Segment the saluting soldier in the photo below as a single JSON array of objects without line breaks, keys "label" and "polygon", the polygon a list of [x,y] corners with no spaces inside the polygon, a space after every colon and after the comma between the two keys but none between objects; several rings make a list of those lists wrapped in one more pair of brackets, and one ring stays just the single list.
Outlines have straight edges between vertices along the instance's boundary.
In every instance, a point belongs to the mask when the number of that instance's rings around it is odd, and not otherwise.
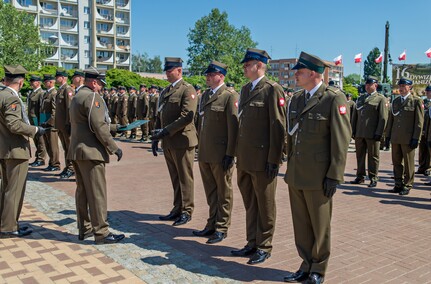
[{"label": "saluting soldier", "polygon": [[209,208],[209,217],[206,225],[204,229],[200,231],[192,231],[195,236],[205,236],[209,237],[207,243],[211,244],[219,242],[227,237],[227,232],[231,222],[231,213],[233,201],[232,184],[232,178],[238,126],[237,108],[238,104],[238,93],[228,90],[224,82],[225,77],[227,73],[227,65],[217,61],[212,61],[204,72],[209,89],[204,92],[199,103],[198,114],[200,117],[198,150],[199,148],[198,160],[206,197]]},{"label": "saluting soldier", "polygon": [[117,162],[122,158],[122,151],[118,147],[110,134],[110,131],[115,131],[117,125],[110,125],[109,113],[104,101],[100,94],[102,87],[106,84],[105,79],[105,75],[101,70],[91,67],[85,71],[85,85],[81,88],[72,101],[70,107],[70,120],[72,125],[71,142],[67,158],[73,161],[76,173],[76,177],[77,187],[75,196],[76,200],[77,221],[79,232],[79,240],[83,240],[94,235],[96,244],[109,244],[118,242],[125,238],[123,234],[116,235],[110,232],[109,228],[107,212],[107,195],[105,169],[105,164],[109,162],[109,155],[115,154],[118,157]]},{"label": "saluting soldier", "polygon": [[74,175],[74,171],[72,161],[66,159],[67,154],[70,143],[70,137],[71,129],[69,113],[69,107],[72,99],[74,95],[74,90],[67,84],[68,76],[66,70],[62,69],[57,69],[55,77],[56,78],[56,82],[59,86],[57,94],[55,98],[56,105],[56,109],[55,122],[54,127],[58,130],[58,134],[63,148],[65,160],[65,167],[59,176],[66,179],[71,177]]},{"label": "saluting soldier", "polygon": [[431,91],[431,84],[425,88],[426,95],[426,99],[424,101],[424,121],[422,133],[419,146],[419,165],[418,169],[416,173],[418,174],[422,174],[426,176],[430,175],[430,151],[428,145],[428,134],[430,126]]},{"label": "saluting soldier", "polygon": [[[129,95],[127,105],[127,112],[128,122],[131,123],[137,120],[137,106],[138,96],[136,93],[137,89],[133,86],[132,86],[130,87],[129,88]],[[131,135],[130,133],[129,139],[135,139],[136,137],[136,128],[135,128],[131,130]]]},{"label": "saluting soldier", "polygon": [[43,135],[45,144],[49,159],[48,167],[43,170],[47,171],[59,171],[60,169],[59,153],[58,138],[58,132],[54,126],[55,122],[56,108],[56,99],[57,91],[55,88],[55,80],[54,76],[45,73],[44,78],[44,83],[46,90],[41,99],[40,120],[41,126],[46,127],[51,129]]},{"label": "saluting soldier", "polygon": [[[40,111],[41,97],[44,93],[44,91],[41,87],[42,78],[35,75],[31,75],[30,79],[30,83],[32,90],[29,95],[27,99],[28,107],[28,116],[30,120],[30,124],[34,126],[38,126],[39,124]],[[34,162],[29,164],[29,166],[36,167],[40,166],[45,165],[46,150],[44,141],[43,137],[35,136],[33,139],[36,147],[35,160]]]},{"label": "saluting soldier", "polygon": [[276,216],[276,207],[275,196],[279,166],[282,161],[282,153],[285,137],[285,100],[282,87],[265,76],[269,56],[266,51],[257,49],[248,48],[242,61],[245,77],[251,81],[242,87],[240,96],[238,113],[239,119],[239,126],[237,144],[237,164],[238,186],[240,190],[246,212],[246,235],[247,243],[244,248],[237,250],[232,250],[231,254],[235,256],[250,256],[248,264],[256,264],[264,262],[271,255]]},{"label": "saluting soldier", "polygon": [[386,138],[390,138],[392,146],[392,159],[395,183],[395,187],[389,192],[401,195],[408,195],[413,186],[414,180],[415,166],[414,162],[415,150],[418,146],[422,130],[424,118],[423,103],[422,99],[414,95],[410,91],[413,84],[412,79],[401,77],[398,82],[400,96],[394,99],[391,106],[391,110],[389,117]]},{"label": "saluting soldier", "polygon": [[151,138],[153,155],[157,157],[158,143],[161,138],[164,155],[169,171],[174,192],[173,208],[168,215],[158,217],[162,220],[175,220],[172,226],[177,226],[185,224],[191,220],[194,207],[194,184],[193,171],[194,149],[197,144],[197,135],[193,119],[195,115],[197,100],[195,91],[192,85],[184,81],[182,77],[182,59],[174,57],[166,57],[164,69],[166,73],[167,79],[171,84],[161,92],[159,101],[158,114],[154,133]]},{"label": "saluting soldier", "polygon": [[387,115],[386,98],[377,92],[378,82],[378,78],[373,76],[369,76],[366,81],[365,87],[366,93],[358,98],[356,105],[352,114],[352,131],[355,142],[357,164],[356,179],[350,182],[352,184],[360,184],[364,183],[366,174],[365,165],[365,158],[368,153],[368,176],[370,180],[369,188],[376,187],[378,179],[380,144],[381,138],[384,132],[387,119]]},{"label": "saluting soldier", "polygon": [[0,172],[1,176],[0,209],[0,238],[22,237],[31,234],[32,230],[25,226],[20,226],[18,222],[22,207],[25,192],[28,169],[28,160],[30,157],[30,146],[28,138],[42,135],[46,130],[42,127],[31,126],[27,115],[24,104],[19,96],[19,92],[23,86],[25,75],[28,72],[20,65],[16,66],[6,65],[4,67],[5,77],[4,81],[5,87],[0,90]]},{"label": "saluting soldier", "polygon": [[287,110],[288,144],[288,157],[286,174],[284,179],[288,185],[296,248],[302,261],[298,271],[288,274],[283,280],[287,282],[299,282],[307,280],[307,283],[323,283],[327,268],[330,254],[330,248],[332,205],[332,198],[336,190],[336,186],[343,181],[348,146],[351,138],[351,128],[346,96],[342,91],[335,87],[326,86],[323,82],[323,74],[327,64],[316,56],[301,52],[298,62],[292,69],[296,70],[295,77],[297,85],[304,89],[296,92],[291,99]]},{"label": "saluting soldier", "polygon": [[[138,97],[137,104],[137,119],[140,120],[148,120],[149,106],[149,99],[148,95],[146,91],[146,85],[141,83],[140,88],[140,93]],[[142,134],[142,138],[138,141],[143,142],[148,140],[149,131],[148,133],[149,126],[148,128],[148,123],[146,123],[140,126]]]},{"label": "saluting soldier", "polygon": [[[128,98],[128,97],[125,86],[119,86],[118,89],[119,90],[118,95],[118,100],[117,104],[116,115],[118,119],[118,123],[121,125],[126,125],[129,123],[127,118]],[[123,132],[120,136],[125,136],[127,132]]]}]

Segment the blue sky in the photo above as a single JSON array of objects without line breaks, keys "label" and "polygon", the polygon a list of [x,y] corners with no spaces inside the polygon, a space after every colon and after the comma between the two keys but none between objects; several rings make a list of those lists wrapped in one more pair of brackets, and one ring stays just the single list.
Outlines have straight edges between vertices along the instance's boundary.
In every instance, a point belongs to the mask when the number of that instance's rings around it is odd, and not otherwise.
[{"label": "blue sky", "polygon": [[309,52],[327,60],[332,60],[342,53],[345,75],[352,73],[359,73],[359,66],[353,63],[354,54],[363,53],[363,61],[374,46],[383,51],[384,45],[385,24],[388,20],[390,24],[390,52],[394,63],[400,63],[397,58],[406,48],[407,58],[406,63],[430,63],[430,59],[425,56],[424,52],[431,47],[431,0],[398,1],[367,0],[357,1],[342,0],[312,1],[271,0],[265,1],[247,0],[132,0],[132,53],[146,53],[151,57],[160,54],[162,61],[165,56],[178,56],[186,60],[188,43],[187,35],[197,20],[210,13],[211,9],[217,8],[228,13],[230,23],[236,27],[245,26],[251,30],[252,39],[258,42],[258,48],[267,50],[273,59],[297,57],[301,51]]}]

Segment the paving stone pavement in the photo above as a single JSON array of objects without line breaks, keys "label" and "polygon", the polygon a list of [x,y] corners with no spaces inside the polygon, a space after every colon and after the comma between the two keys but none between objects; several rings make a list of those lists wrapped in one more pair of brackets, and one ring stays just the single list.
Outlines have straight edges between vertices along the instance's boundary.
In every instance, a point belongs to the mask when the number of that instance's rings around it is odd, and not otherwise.
[{"label": "paving stone pavement", "polygon": [[[208,210],[197,163],[194,164],[195,182],[195,209],[192,221],[181,227],[172,227],[171,223],[158,220],[158,216],[168,213],[172,205],[172,191],[168,173],[163,156],[153,157],[150,153],[150,144],[116,139],[125,154],[120,162],[112,161],[107,167],[109,223],[113,231],[125,233],[127,237],[123,243],[113,245],[93,246],[92,241],[79,242],[77,238],[74,198],[75,185],[73,181],[61,181],[51,173],[46,173],[38,169],[30,169],[22,221],[31,225],[36,232],[29,238],[9,241],[18,246],[32,242],[34,238],[47,241],[50,245],[72,245],[97,257],[89,263],[108,276],[111,271],[98,264],[97,259],[102,259],[131,274],[123,279],[112,277],[112,281],[159,283],[230,283],[241,282],[280,283],[287,271],[294,271],[301,265],[294,243],[287,185],[283,181],[284,166],[279,173],[277,193],[277,219],[272,256],[263,265],[251,266],[246,264],[247,259],[230,256],[229,250],[245,246],[245,213],[234,172],[234,204],[228,238],[216,245],[205,245],[206,239],[194,237],[191,232],[195,229],[202,229],[206,222]],[[431,283],[431,205],[430,198],[431,188],[423,185],[429,178],[417,174],[414,188],[409,196],[400,196],[386,192],[393,187],[390,152],[381,151],[380,180],[377,187],[370,190],[364,185],[351,185],[346,182],[354,179],[356,164],[354,151],[352,147],[349,151],[344,183],[335,195],[332,226],[332,253],[325,283]],[[3,256],[4,246],[10,251],[10,243],[6,246],[0,239],[0,281],[23,283],[1,270],[11,261]],[[40,269],[29,270],[28,265],[17,259],[19,269],[26,269],[30,272],[25,276],[37,279]],[[81,283],[102,282],[99,278],[88,276]],[[45,260],[56,269],[57,256]],[[66,248],[58,248],[58,254],[74,254]],[[38,250],[30,246],[26,251],[38,257]],[[78,280],[65,278],[55,281],[67,283]]]}]

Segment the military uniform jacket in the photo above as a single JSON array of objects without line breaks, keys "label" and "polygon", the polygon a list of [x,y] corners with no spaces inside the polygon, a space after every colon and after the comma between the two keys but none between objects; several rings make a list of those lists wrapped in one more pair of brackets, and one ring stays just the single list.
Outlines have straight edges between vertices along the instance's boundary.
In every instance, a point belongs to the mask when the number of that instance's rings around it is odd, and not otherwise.
[{"label": "military uniform jacket", "polygon": [[276,164],[280,164],[285,137],[285,126],[286,112],[285,101],[282,87],[278,84],[263,77],[257,84],[254,89],[250,91],[252,83],[250,82],[243,86],[240,97],[238,113],[239,119],[239,126],[237,142],[237,169],[253,171],[264,171],[267,163]]},{"label": "military uniform jacket", "polygon": [[426,140],[427,140],[429,136],[428,131],[429,133],[430,120],[430,116],[431,100],[430,102],[427,98],[424,102],[424,120],[422,134]]},{"label": "military uniform jacket", "polygon": [[[40,111],[41,115],[42,113],[51,117],[46,121],[45,121],[49,126],[54,127],[56,111],[56,100],[55,98],[57,94],[57,90],[53,87],[52,89],[48,91],[48,90],[42,95],[41,96],[41,104]],[[40,120],[41,124],[45,122]]]},{"label": "military uniform jacket", "polygon": [[197,100],[197,96],[193,86],[181,79],[175,86],[170,85],[170,86],[164,89],[160,95],[159,101],[158,114],[155,128],[166,128],[170,132],[168,136],[163,138],[163,148],[168,149],[180,149],[194,147],[197,145],[197,135],[195,126],[193,122],[196,109]]},{"label": "military uniform jacket", "polygon": [[137,108],[136,110],[137,114],[137,118],[140,119],[148,118],[149,108],[149,102],[148,97],[146,93],[142,93],[138,96],[137,103]]},{"label": "military uniform jacket", "polygon": [[374,135],[382,136],[384,132],[386,123],[388,118],[387,111],[386,100],[384,96],[376,92],[368,96],[364,95],[360,96],[357,100],[356,106],[353,110],[352,117],[352,131],[355,137],[369,139],[373,139]]},{"label": "military uniform jacket", "polygon": [[67,155],[67,159],[72,160],[91,160],[96,161],[109,162],[109,155],[114,153],[118,148],[110,133],[109,114],[102,97],[84,85],[75,96],[71,103],[70,108],[71,136],[71,141]]},{"label": "military uniform jacket", "polygon": [[0,91],[0,159],[24,159],[26,160],[30,158],[30,144],[27,137],[34,137],[36,132],[36,128],[25,123],[22,114],[22,108],[20,100],[12,90],[8,88],[6,88]]},{"label": "military uniform jacket", "polygon": [[136,94],[130,94],[129,99],[128,97],[127,110],[127,116],[132,118],[136,118],[137,116],[137,105],[138,95]]},{"label": "military uniform jacket", "polygon": [[159,95],[155,94],[149,96],[149,118],[156,118],[157,114],[157,110]]},{"label": "military uniform jacket", "polygon": [[64,83],[58,90],[57,94],[55,98],[56,106],[55,125],[54,127],[62,131],[66,131],[67,127],[65,126],[70,125],[69,110],[70,104],[72,100],[74,94],[74,90],[68,85]]},{"label": "military uniform jacket", "polygon": [[391,142],[394,144],[409,144],[412,138],[419,140],[422,132],[424,118],[423,103],[422,99],[412,94],[410,94],[402,104],[401,99],[401,95],[393,100],[390,111],[386,136],[391,138]]},{"label": "military uniform jacket", "polygon": [[111,117],[114,117],[116,114],[118,103],[118,95],[116,94],[112,95],[111,95],[109,103],[109,109]]},{"label": "military uniform jacket", "polygon": [[28,112],[28,116],[30,120],[31,123],[34,123],[33,118],[39,119],[40,113],[41,96],[44,94],[44,90],[41,88],[36,89],[38,90],[32,90],[27,99],[27,104],[28,104],[27,108]]},{"label": "military uniform jacket", "polygon": [[235,157],[235,151],[238,128],[238,111],[237,107],[238,95],[236,92],[228,90],[225,84],[223,85],[209,98],[211,90],[207,89],[202,95],[198,109],[200,117],[199,134],[199,150],[198,159],[200,162],[213,163],[221,163],[225,155]]},{"label": "military uniform jacket", "polygon": [[127,116],[128,100],[128,96],[126,93],[122,95],[118,95],[117,109],[116,112],[117,117],[120,118]]},{"label": "military uniform jacket", "polygon": [[347,152],[351,136],[351,128],[346,97],[339,89],[322,84],[310,99],[306,105],[305,100],[305,89],[294,94],[289,104],[287,113],[288,117],[288,159],[285,180],[288,184],[302,190],[313,190],[322,189],[325,177],[340,181],[343,181]]}]

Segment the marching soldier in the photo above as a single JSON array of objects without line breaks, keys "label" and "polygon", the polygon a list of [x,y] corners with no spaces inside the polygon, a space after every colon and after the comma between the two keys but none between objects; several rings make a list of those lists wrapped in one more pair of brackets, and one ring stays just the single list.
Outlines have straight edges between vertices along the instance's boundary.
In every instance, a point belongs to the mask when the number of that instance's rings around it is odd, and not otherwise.
[{"label": "marching soldier", "polygon": [[424,101],[424,121],[422,133],[420,142],[419,147],[419,165],[418,169],[416,173],[418,174],[422,174],[426,176],[430,175],[430,151],[428,145],[428,134],[430,126],[430,118],[431,96],[431,85],[428,85],[425,90],[427,98]]},{"label": "marching soldier", "polygon": [[237,166],[238,184],[243,200],[246,213],[246,233],[247,243],[244,248],[237,250],[232,250],[231,254],[235,256],[250,256],[248,264],[256,264],[264,262],[271,255],[272,247],[272,240],[275,228],[276,213],[275,202],[275,194],[277,183],[277,176],[282,157],[282,153],[285,137],[285,101],[282,87],[265,76],[269,55],[263,50],[248,48],[243,61],[244,76],[251,81],[242,87],[239,102],[238,114],[239,120],[239,126],[237,144]]},{"label": "marching soldier", "polygon": [[346,96],[342,91],[335,87],[326,86],[323,82],[323,73],[327,64],[316,56],[301,52],[298,62],[292,69],[296,70],[295,77],[298,86],[304,89],[295,93],[291,99],[287,110],[288,148],[288,157],[286,174],[284,179],[288,185],[296,248],[302,260],[299,270],[293,273],[289,273],[284,279],[285,282],[301,282],[307,280],[306,283],[323,283],[327,268],[330,254],[330,248],[332,204],[332,198],[336,190],[336,186],[343,181],[348,146],[351,138],[351,128]]},{"label": "marching soldier", "polygon": [[[128,97],[125,86],[119,86],[118,89],[119,90],[118,95],[118,100],[117,104],[116,115],[118,119],[118,123],[121,125],[126,125],[129,123],[127,118],[128,98]],[[123,132],[120,136],[125,136],[127,132]]]},{"label": "marching soldier", "polygon": [[150,120],[148,125],[149,127],[149,132],[152,136],[152,134],[155,128],[155,124],[157,115],[157,108],[159,96],[157,92],[157,86],[152,85],[150,88],[149,99],[149,120]]},{"label": "marching soldier", "polygon": [[85,71],[85,85],[81,88],[72,101],[70,107],[70,121],[72,125],[71,142],[67,158],[73,161],[76,172],[76,179],[77,185],[76,194],[77,220],[79,232],[79,240],[83,240],[94,235],[96,244],[109,244],[119,242],[124,238],[124,234],[116,235],[109,231],[107,211],[107,195],[106,184],[105,163],[109,163],[109,155],[115,154],[118,157],[117,162],[122,158],[122,151],[118,147],[110,134],[110,131],[115,131],[115,125],[111,128],[108,110],[100,94],[102,88],[105,84],[105,73],[92,67]]},{"label": "marching soldier", "polygon": [[[40,109],[41,97],[44,93],[44,91],[41,87],[42,78],[35,75],[31,75],[30,80],[30,84],[33,90],[32,90],[27,99],[28,107],[28,116],[30,119],[30,124],[34,126],[39,126]],[[36,167],[40,166],[45,165],[46,150],[44,141],[43,137],[35,136],[33,139],[36,147],[35,160],[33,163],[29,164],[29,166]]]},{"label": "marching soldier", "polygon": [[369,188],[376,187],[378,179],[380,145],[380,141],[384,131],[387,120],[387,115],[386,98],[377,92],[378,82],[378,77],[370,76],[366,79],[365,89],[367,93],[358,98],[356,105],[352,114],[352,131],[355,142],[357,165],[356,179],[350,182],[352,184],[359,184],[364,183],[366,174],[365,167],[365,158],[368,153],[368,176],[370,180]]},{"label": "marching soldier", "polygon": [[207,200],[209,207],[209,217],[206,225],[204,229],[200,231],[192,231],[195,236],[209,236],[207,243],[211,244],[219,242],[226,238],[231,219],[231,213],[233,200],[232,185],[232,178],[236,143],[238,128],[238,119],[237,115],[238,95],[236,92],[227,90],[224,80],[227,73],[227,65],[216,61],[212,61],[204,72],[209,89],[205,91],[199,103],[198,114],[201,118],[199,128],[198,161]]},{"label": "marching soldier", "polygon": [[56,109],[56,102],[55,98],[57,94],[57,90],[55,88],[55,79],[52,75],[46,74],[44,77],[44,83],[46,90],[42,97],[41,95],[40,120],[41,126],[46,127],[51,127],[50,131],[47,131],[43,136],[46,148],[49,158],[49,163],[48,167],[43,170],[48,171],[59,171],[60,169],[59,153],[58,140],[58,131],[54,128]]},{"label": "marching soldier", "polygon": [[[137,89],[133,86],[132,86],[130,87],[129,88],[129,95],[127,105],[127,112],[128,122],[131,123],[137,120],[137,106],[138,96],[136,93]],[[130,133],[129,139],[135,139],[136,137],[136,128],[135,128],[131,130],[131,135]]]},{"label": "marching soldier", "polygon": [[[140,95],[138,96],[137,107],[137,119],[140,120],[148,120],[149,106],[149,99],[148,95],[146,91],[146,85],[141,83],[140,88]],[[142,135],[141,139],[138,141],[142,142],[147,141],[149,133],[148,132],[148,124],[146,123],[142,125],[141,124],[141,129]]]},{"label": "marching soldier", "polygon": [[164,69],[166,73],[167,79],[171,84],[161,92],[159,101],[158,114],[154,133],[151,138],[153,155],[157,157],[158,143],[162,138],[164,155],[170,175],[174,192],[174,207],[168,215],[158,217],[162,220],[175,220],[172,226],[177,226],[185,224],[191,220],[194,207],[194,186],[193,171],[194,149],[197,144],[197,135],[193,120],[195,114],[197,101],[196,93],[192,85],[185,82],[182,77],[182,58],[166,57]]},{"label": "marching soldier", "polygon": [[395,187],[389,192],[401,195],[408,195],[413,186],[414,180],[415,166],[414,162],[415,150],[418,146],[422,130],[424,118],[423,105],[423,101],[418,97],[410,93],[413,82],[407,78],[401,77],[398,82],[400,96],[394,99],[391,106],[391,112],[389,116],[386,138],[391,140],[392,148],[392,158],[395,183]]},{"label": "marching soldier", "polygon": [[0,238],[22,237],[31,234],[32,230],[25,226],[20,227],[18,222],[22,207],[25,192],[28,169],[28,160],[30,157],[30,146],[28,138],[42,135],[46,130],[42,127],[31,126],[27,115],[24,104],[18,94],[23,85],[27,71],[20,65],[16,66],[4,65],[5,78],[4,81],[5,87],[0,90],[0,173],[2,178],[1,182],[0,205]]},{"label": "marching soldier", "polygon": [[66,158],[70,143],[70,138],[71,128],[69,114],[69,109],[70,103],[74,95],[74,91],[67,83],[68,77],[66,70],[62,69],[57,69],[55,77],[56,79],[56,83],[60,86],[57,93],[56,98],[55,96],[56,108],[55,122],[54,127],[58,130],[58,134],[63,148],[65,160],[65,167],[59,176],[66,179],[74,175],[72,161],[66,159]]}]

